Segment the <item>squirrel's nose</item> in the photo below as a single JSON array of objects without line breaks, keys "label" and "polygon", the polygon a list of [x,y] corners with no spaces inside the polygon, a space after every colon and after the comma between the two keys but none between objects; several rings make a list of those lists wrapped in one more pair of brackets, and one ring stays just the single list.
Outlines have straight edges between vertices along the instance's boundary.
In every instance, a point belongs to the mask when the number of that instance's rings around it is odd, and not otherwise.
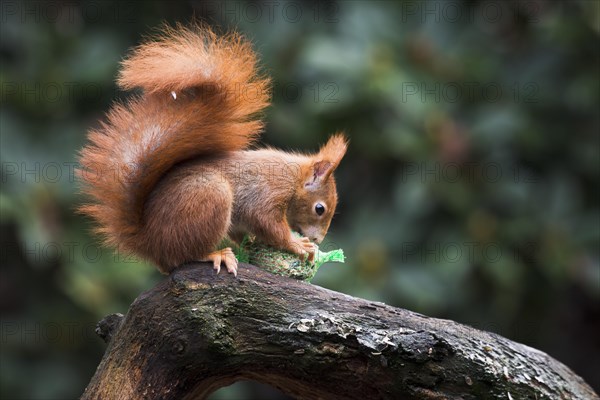
[{"label": "squirrel's nose", "polygon": [[314,236],[310,238],[311,241],[316,244],[320,244],[322,240],[322,238]]}]

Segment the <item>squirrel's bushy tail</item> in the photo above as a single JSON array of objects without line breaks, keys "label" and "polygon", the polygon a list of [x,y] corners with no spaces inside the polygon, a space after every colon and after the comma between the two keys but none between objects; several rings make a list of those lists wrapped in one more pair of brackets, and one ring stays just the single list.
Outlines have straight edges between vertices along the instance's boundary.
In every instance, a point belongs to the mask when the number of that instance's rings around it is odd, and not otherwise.
[{"label": "squirrel's bushy tail", "polygon": [[81,212],[92,217],[97,224],[97,230],[108,244],[126,250],[134,250],[143,221],[143,210],[146,199],[160,178],[177,163],[204,155],[214,155],[246,148],[260,132],[263,126],[257,115],[269,103],[269,80],[257,74],[257,59],[249,44],[236,34],[218,36],[204,26],[183,27],[164,27],[160,34],[134,49],[131,55],[123,61],[118,81],[119,86],[124,89],[141,88],[144,92],[123,104],[115,104],[108,113],[107,121],[89,133],[89,144],[81,151],[79,175],[83,184],[83,192],[90,197],[91,203],[80,207]]}]

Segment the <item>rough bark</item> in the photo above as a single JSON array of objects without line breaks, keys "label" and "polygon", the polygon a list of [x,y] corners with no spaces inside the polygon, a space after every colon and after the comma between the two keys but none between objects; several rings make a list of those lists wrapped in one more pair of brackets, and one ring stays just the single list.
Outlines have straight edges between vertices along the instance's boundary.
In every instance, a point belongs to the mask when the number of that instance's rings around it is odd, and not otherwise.
[{"label": "rough bark", "polygon": [[187,398],[203,398],[220,387],[245,379],[267,383],[296,398],[355,399],[599,399],[593,390],[567,367],[542,352],[499,336],[450,321],[431,318],[412,312],[383,304],[355,298],[299,281],[273,275],[253,266],[242,264],[237,278],[223,273],[216,275],[207,265],[197,264],[180,268],[154,288],[142,294],[135,300],[126,316],[112,315],[99,324],[98,332],[108,343],[108,348],[82,399],[144,398],[176,399]]}]

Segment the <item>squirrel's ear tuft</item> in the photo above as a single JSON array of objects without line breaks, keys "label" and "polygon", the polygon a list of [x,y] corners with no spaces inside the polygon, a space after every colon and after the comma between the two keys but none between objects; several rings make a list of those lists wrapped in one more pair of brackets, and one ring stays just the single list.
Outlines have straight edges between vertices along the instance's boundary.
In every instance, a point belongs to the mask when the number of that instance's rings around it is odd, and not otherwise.
[{"label": "squirrel's ear tuft", "polygon": [[326,144],[322,147],[317,156],[319,159],[331,164],[331,166],[328,172],[328,176],[326,178],[335,170],[346,153],[346,151],[348,148],[348,141],[343,133],[337,133],[330,137]]},{"label": "squirrel's ear tuft", "polygon": [[337,133],[332,135],[328,141],[320,150],[318,154],[318,157],[333,164],[333,171],[339,164],[341,160],[345,154],[347,150],[347,140],[343,133]]},{"label": "squirrel's ear tuft", "polygon": [[337,167],[345,154],[347,149],[347,140],[343,134],[339,133],[331,136],[327,143],[320,149],[319,153],[314,156],[315,161],[312,166],[312,173],[305,185],[308,188],[316,186],[322,182],[326,181],[331,175]]}]

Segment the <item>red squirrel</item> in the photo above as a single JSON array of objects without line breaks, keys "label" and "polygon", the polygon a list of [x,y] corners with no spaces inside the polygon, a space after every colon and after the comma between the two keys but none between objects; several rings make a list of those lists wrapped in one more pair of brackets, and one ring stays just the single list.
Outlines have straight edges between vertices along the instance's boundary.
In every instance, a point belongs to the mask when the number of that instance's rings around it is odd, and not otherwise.
[{"label": "red squirrel", "polygon": [[[80,174],[84,193],[91,199],[79,210],[93,219],[106,244],[137,255],[156,264],[161,272],[167,274],[183,263],[194,261],[211,261],[218,274],[222,263],[230,273],[237,275],[237,260],[230,248],[216,249],[225,237],[238,240],[246,234],[253,234],[262,242],[310,259],[314,254],[314,243],[320,243],[327,232],[337,204],[337,193],[333,173],[347,150],[347,139],[341,134],[336,134],[315,154],[290,153],[270,148],[248,150],[264,127],[259,114],[270,102],[270,80],[257,71],[257,58],[249,43],[236,33],[220,36],[203,26],[164,28],[160,34],[135,48],[123,62],[117,82],[122,89],[142,88],[142,93],[112,107],[100,127],[88,133],[89,144],[80,151]],[[292,230],[301,233],[301,238],[292,234]]]}]

